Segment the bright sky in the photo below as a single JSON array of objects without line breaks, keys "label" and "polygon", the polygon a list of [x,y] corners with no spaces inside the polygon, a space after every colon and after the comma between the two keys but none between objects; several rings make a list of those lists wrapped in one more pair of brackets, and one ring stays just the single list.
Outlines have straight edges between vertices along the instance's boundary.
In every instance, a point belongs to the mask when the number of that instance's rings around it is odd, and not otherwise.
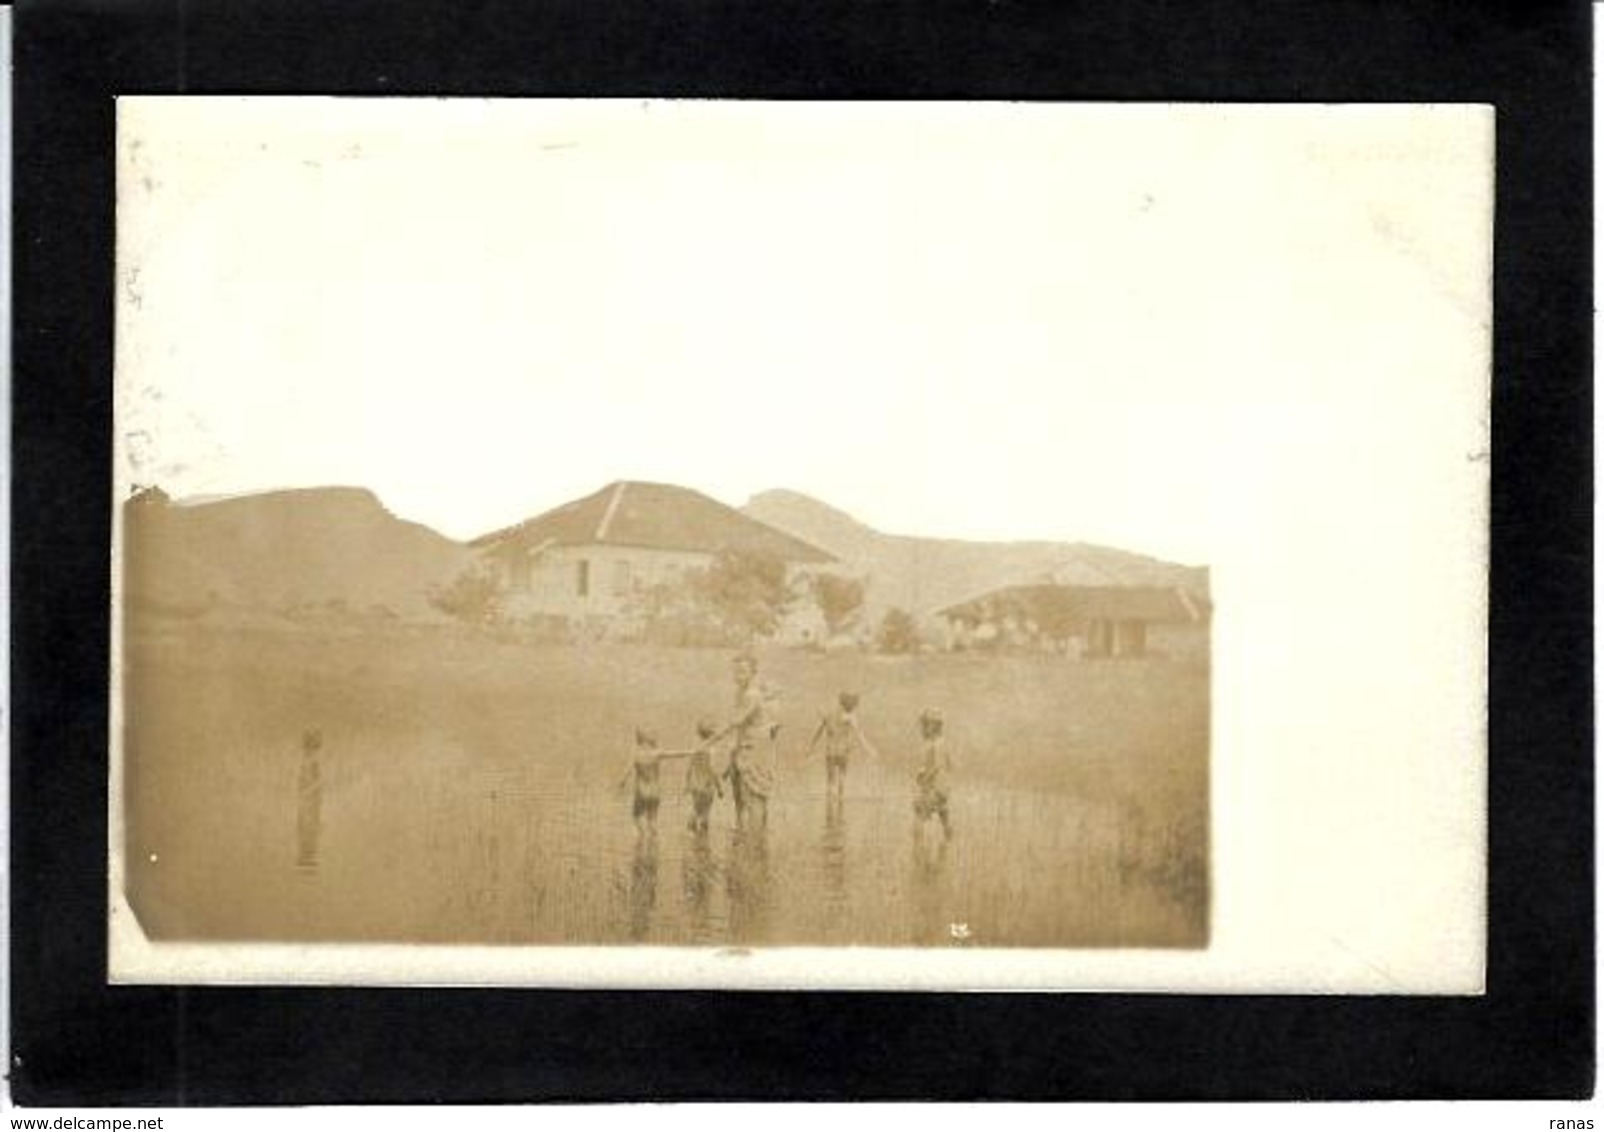
[{"label": "bright sky", "polygon": [[1379,442],[1407,456],[1410,431],[1484,412],[1489,314],[1492,116],[1475,108],[1054,107],[999,104],[821,104],[145,98],[120,100],[118,396],[121,483],[157,481],[176,495],[337,483],[370,486],[394,512],[462,538],[517,520],[620,478],[677,481],[734,504],[771,486],[807,492],[887,531],[991,539],[1087,539],[1202,564],[1263,517],[1243,506],[1292,452],[1328,454],[1333,477]]}]

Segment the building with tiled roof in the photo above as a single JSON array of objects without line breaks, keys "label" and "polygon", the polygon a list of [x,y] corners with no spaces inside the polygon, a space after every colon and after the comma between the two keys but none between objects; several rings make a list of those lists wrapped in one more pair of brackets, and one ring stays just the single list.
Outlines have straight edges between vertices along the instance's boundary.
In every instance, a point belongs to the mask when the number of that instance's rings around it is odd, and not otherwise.
[{"label": "building with tiled roof", "polygon": [[[800,583],[808,572],[836,567],[834,556],[692,489],[667,484],[619,481],[518,524],[481,536],[470,543],[497,572],[507,596],[508,612],[517,615],[552,615],[600,627],[628,628],[627,622],[638,615],[644,594],[681,582],[693,571],[707,568],[722,554],[756,555],[783,562],[790,582]],[[784,635],[799,640],[818,639],[817,615],[803,604],[788,620]]]},{"label": "building with tiled roof", "polygon": [[949,627],[949,642],[955,647],[1002,645],[1067,648],[1072,638],[1081,640],[1083,654],[1091,657],[1136,656],[1147,652],[1149,636],[1156,631],[1206,630],[1212,611],[1207,597],[1179,586],[1038,583],[1002,587],[938,611]]}]

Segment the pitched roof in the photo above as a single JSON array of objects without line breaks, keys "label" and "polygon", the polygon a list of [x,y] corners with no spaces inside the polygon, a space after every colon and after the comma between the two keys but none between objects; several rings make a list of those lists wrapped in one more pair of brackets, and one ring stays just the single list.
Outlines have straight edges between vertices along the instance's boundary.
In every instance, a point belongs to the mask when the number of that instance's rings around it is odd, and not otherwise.
[{"label": "pitched roof", "polygon": [[570,502],[521,523],[477,537],[469,544],[480,549],[503,545],[611,545],[708,553],[735,552],[768,554],[789,562],[818,563],[834,562],[833,556],[813,545],[778,530],[694,490],[673,485],[619,480],[592,494]]},{"label": "pitched roof", "polygon": [[1019,613],[1037,620],[1056,617],[1074,620],[1136,620],[1154,623],[1189,623],[1206,620],[1211,608],[1206,598],[1182,587],[1036,584],[1003,587],[940,610],[938,615],[951,618],[983,619],[1001,612]]}]

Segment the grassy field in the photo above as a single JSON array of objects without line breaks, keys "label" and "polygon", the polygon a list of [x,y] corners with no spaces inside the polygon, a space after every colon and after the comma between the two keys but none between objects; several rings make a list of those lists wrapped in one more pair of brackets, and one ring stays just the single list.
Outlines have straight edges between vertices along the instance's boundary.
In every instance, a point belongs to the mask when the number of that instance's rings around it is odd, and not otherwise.
[{"label": "grassy field", "polygon": [[[448,632],[345,635],[173,625],[136,624],[128,639],[125,783],[129,898],[147,934],[158,939],[587,943],[1070,946],[1203,946],[1208,934],[1208,670],[1197,658],[1102,662],[1053,657],[823,655],[779,650],[759,654],[763,677],[781,688],[780,776],[768,836],[759,844],[737,837],[727,801],[705,839],[687,833],[677,769],[669,769],[657,843],[637,847],[627,799],[615,792],[637,723],[655,727],[667,747],[688,745],[697,717],[722,717],[731,700],[729,652],[622,645],[585,647],[501,644]],[[916,840],[911,805],[919,710],[929,704],[944,710],[954,758],[954,841]],[[800,755],[817,717],[844,687],[862,692],[861,722],[883,757],[853,764],[843,808],[825,804],[822,765]],[[297,805],[302,732],[324,734],[316,866],[297,865]]]}]

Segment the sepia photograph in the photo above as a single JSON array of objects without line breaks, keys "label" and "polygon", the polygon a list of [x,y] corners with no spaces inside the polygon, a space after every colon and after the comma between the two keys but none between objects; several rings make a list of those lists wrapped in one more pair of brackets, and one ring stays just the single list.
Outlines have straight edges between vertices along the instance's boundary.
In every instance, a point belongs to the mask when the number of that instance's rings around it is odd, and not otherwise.
[{"label": "sepia photograph", "polygon": [[[147,97],[118,99],[111,975],[125,981],[551,981],[582,985],[737,985],[759,963],[758,984],[1479,991],[1483,963],[1485,550],[1492,120],[1478,107],[1222,107]],[[1364,910],[1377,888],[1432,893],[1435,911]]]}]

